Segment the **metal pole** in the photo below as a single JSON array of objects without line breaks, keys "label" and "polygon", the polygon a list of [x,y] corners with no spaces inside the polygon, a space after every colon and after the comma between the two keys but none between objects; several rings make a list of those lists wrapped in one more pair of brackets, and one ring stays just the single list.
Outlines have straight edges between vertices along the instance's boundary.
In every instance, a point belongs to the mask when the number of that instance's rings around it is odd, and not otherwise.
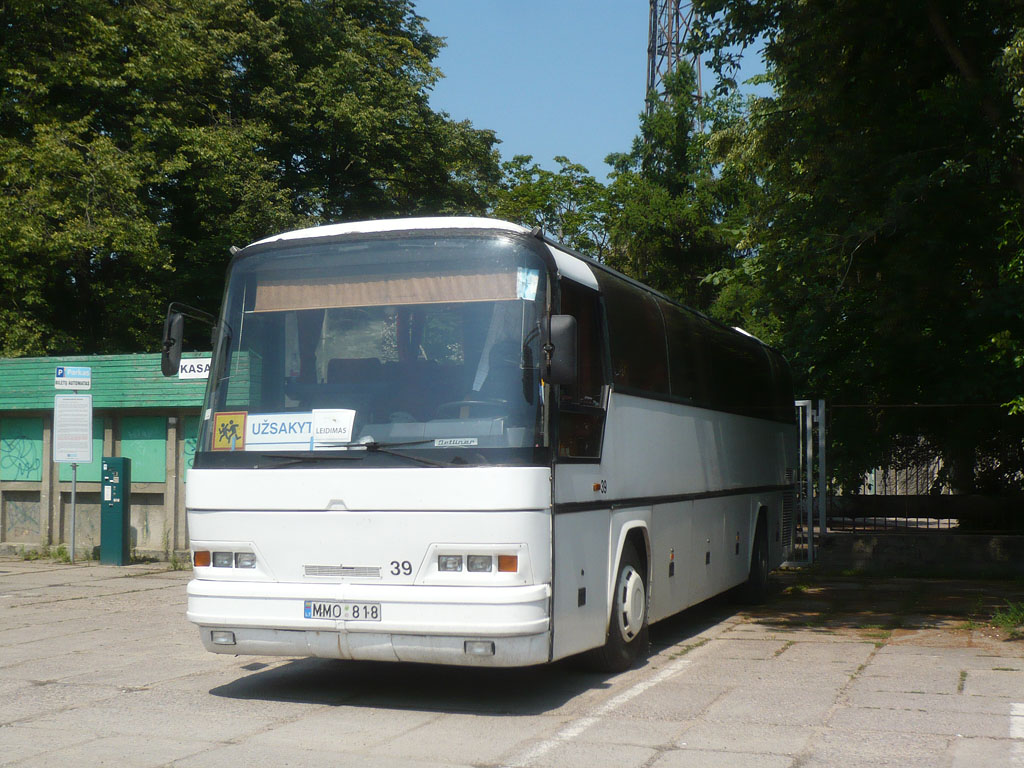
[{"label": "metal pole", "polygon": [[804,440],[805,464],[807,539],[808,564],[814,564],[814,519],[813,462],[813,401],[807,400],[804,412]]},{"label": "metal pole", "polygon": [[820,535],[824,536],[826,528],[827,481],[826,466],[826,426],[825,399],[819,399],[817,412],[818,430],[818,506]]},{"label": "metal pole", "polygon": [[76,512],[76,495],[77,473],[77,463],[72,462],[72,466],[71,516],[70,539],[70,560],[71,564],[75,564]]},{"label": "metal pole", "polygon": [[803,502],[799,507],[799,513],[794,513],[794,541],[795,539],[795,524],[797,520],[806,525],[807,545],[807,564],[813,563],[813,410],[813,400],[798,400],[793,403],[798,410],[798,427],[799,439],[798,458],[799,472],[797,500]]}]

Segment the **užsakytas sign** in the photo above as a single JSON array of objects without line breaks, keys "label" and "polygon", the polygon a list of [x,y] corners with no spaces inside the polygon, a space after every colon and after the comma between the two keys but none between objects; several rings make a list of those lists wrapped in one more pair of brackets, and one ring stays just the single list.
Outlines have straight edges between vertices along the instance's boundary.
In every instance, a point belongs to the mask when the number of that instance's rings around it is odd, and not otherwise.
[{"label": "u\u017esakytas sign", "polygon": [[307,412],[273,413],[249,413],[242,411],[220,412],[213,414],[214,428],[212,451],[262,450],[313,450],[335,448],[349,444],[352,438],[352,430],[356,411],[348,409],[326,409]]}]

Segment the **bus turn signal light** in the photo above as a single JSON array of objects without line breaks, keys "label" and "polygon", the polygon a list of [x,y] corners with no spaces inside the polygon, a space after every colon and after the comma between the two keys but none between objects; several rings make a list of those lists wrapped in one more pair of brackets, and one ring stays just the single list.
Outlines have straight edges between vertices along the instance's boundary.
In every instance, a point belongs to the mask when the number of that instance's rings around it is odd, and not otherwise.
[{"label": "bus turn signal light", "polygon": [[211,553],[208,551],[195,551],[193,558],[193,563],[195,567],[207,567],[211,565]]},{"label": "bus turn signal light", "polygon": [[509,572],[514,573],[518,571],[518,555],[498,555],[498,572]]}]

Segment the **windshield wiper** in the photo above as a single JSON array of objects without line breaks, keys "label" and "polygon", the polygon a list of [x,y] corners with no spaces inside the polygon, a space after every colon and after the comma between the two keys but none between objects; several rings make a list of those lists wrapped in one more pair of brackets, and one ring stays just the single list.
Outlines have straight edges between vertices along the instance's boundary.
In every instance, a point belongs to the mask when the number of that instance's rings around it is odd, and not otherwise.
[{"label": "windshield wiper", "polygon": [[361,460],[372,452],[382,453],[429,466],[448,467],[465,463],[459,461],[443,462],[395,450],[397,448],[434,443],[434,438],[409,441],[384,442],[372,441],[357,443],[319,443],[323,447],[327,447],[337,449],[327,453],[305,452],[297,455],[288,453],[262,453],[260,456],[279,459],[280,463],[275,463],[272,468],[276,468],[303,463],[318,463],[339,460]]},{"label": "windshield wiper", "polygon": [[405,441],[384,443],[375,441],[369,441],[357,443],[338,443],[322,442],[318,446],[337,449],[326,454],[306,453],[298,456],[278,453],[266,453],[261,455],[291,460],[276,464],[274,468],[297,463],[314,463],[335,460],[362,460],[369,452],[378,452],[413,461],[430,466],[447,467],[452,465],[448,462],[442,462],[393,450],[395,448],[433,443],[434,438]]},{"label": "windshield wiper", "polygon": [[451,466],[450,462],[442,462],[393,450],[392,448],[416,445],[420,445],[426,443],[432,443],[434,439],[423,439],[414,441],[383,443],[375,441],[357,444],[353,448],[363,447],[370,452],[379,452],[417,462],[428,466],[445,467]]},{"label": "windshield wiper", "polygon": [[260,457],[278,459],[272,466],[266,468],[277,468],[306,463],[322,463],[332,461],[359,460],[365,457],[365,454],[346,455],[337,453],[325,454],[306,453],[260,453]]}]

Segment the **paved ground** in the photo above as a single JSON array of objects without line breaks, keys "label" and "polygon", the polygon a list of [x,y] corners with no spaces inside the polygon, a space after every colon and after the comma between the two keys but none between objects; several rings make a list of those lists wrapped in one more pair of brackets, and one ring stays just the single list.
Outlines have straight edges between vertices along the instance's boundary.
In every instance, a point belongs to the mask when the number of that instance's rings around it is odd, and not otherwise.
[{"label": "paved ground", "polygon": [[825,581],[788,573],[778,578],[778,595],[757,613],[738,613],[724,601],[714,601],[654,627],[648,663],[614,678],[581,671],[571,664],[515,671],[486,671],[401,665],[207,655],[184,616],[186,574],[153,566],[63,565],[0,559],[0,765],[39,766],[248,766],[557,766],[787,768],[883,766],[979,768],[1024,765],[1024,641],[1009,641],[972,620],[1007,598],[1020,601],[1020,584],[838,579]]}]

